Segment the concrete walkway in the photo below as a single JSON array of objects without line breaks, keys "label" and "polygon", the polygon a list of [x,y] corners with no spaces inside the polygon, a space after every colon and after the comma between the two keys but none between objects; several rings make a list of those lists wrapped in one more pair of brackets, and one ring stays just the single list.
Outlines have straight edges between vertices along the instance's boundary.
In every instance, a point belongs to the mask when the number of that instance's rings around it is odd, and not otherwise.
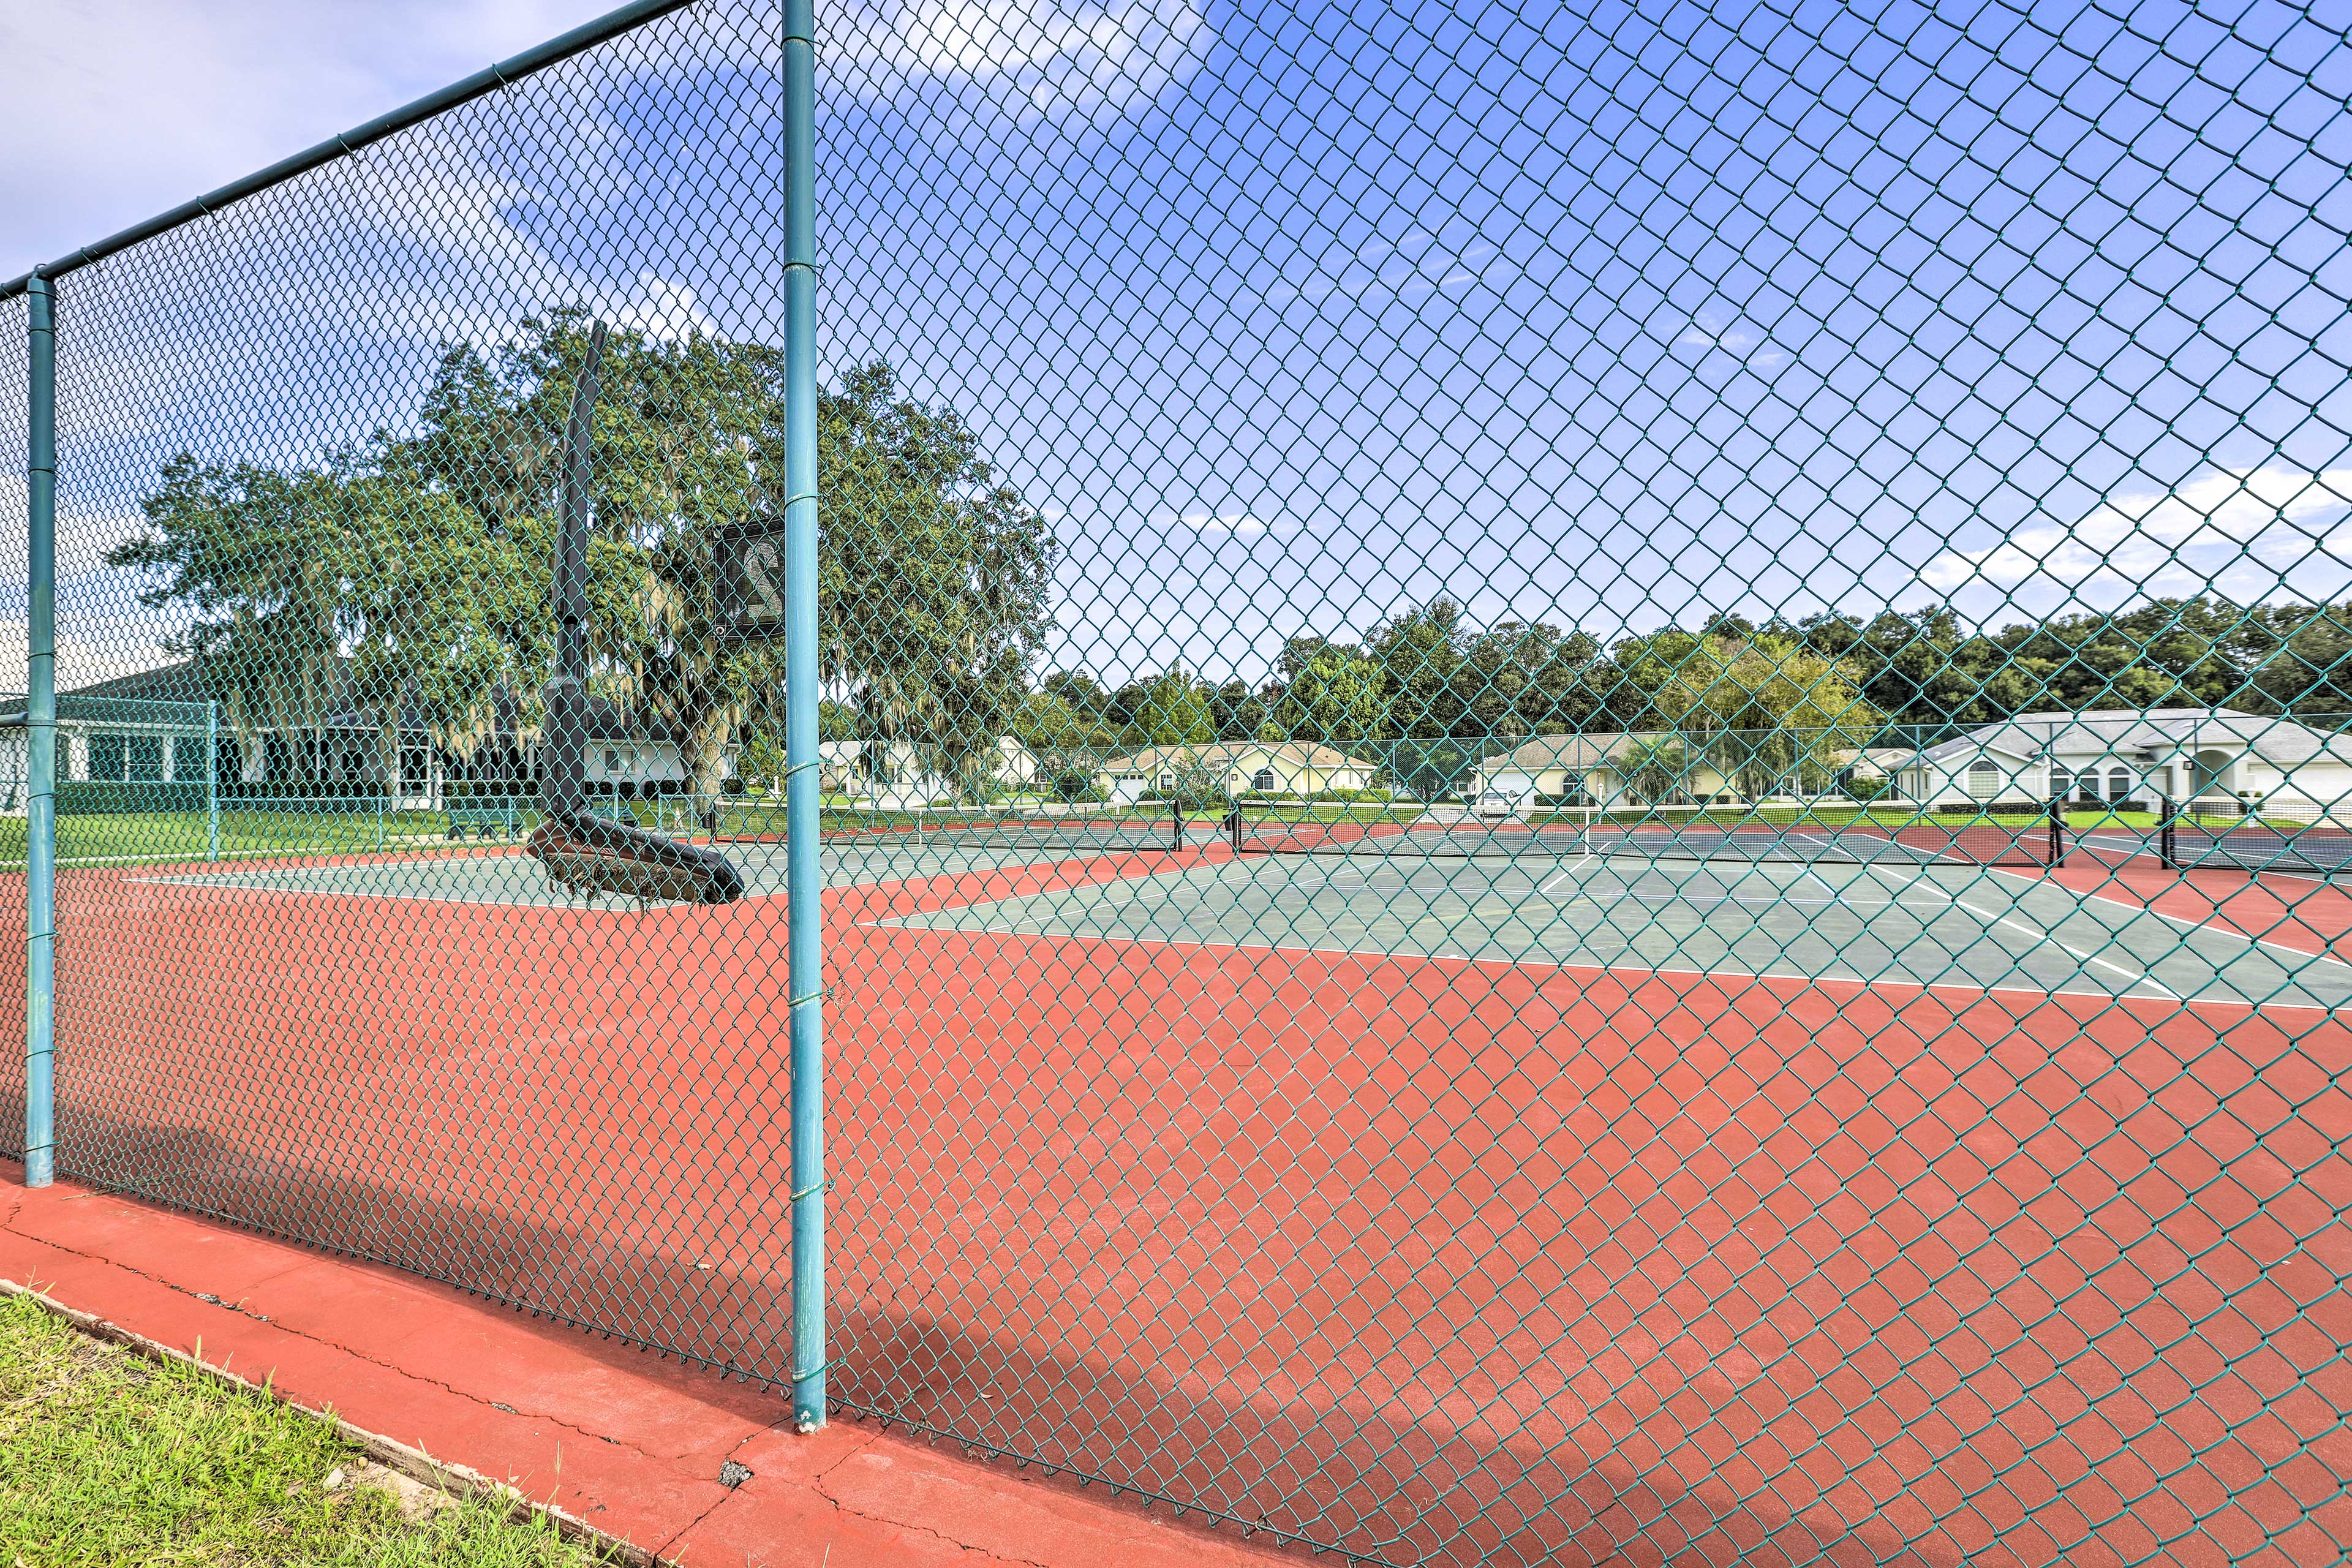
[{"label": "concrete walkway", "polygon": [[509,1483],[530,1500],[662,1561],[698,1568],[917,1568],[1022,1564],[1035,1568],[1255,1568],[1297,1561],[1108,1498],[850,1420],[809,1438],[793,1435],[784,1399],[572,1328],[540,1321],[424,1280],[65,1184],[28,1192],[15,1163],[0,1160],[0,1279],[103,1325],[100,1331],[186,1355],[339,1419],[385,1449],[395,1444],[453,1471]]}]

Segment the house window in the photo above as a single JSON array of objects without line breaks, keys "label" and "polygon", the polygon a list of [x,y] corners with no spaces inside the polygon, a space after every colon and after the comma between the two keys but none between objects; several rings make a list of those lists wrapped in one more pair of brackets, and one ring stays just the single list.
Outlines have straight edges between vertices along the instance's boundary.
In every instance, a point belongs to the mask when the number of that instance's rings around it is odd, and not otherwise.
[{"label": "house window", "polygon": [[1276,790],[1278,786],[1275,771],[1269,767],[1260,768],[1252,777],[1251,788],[1257,791],[1269,792]]},{"label": "house window", "polygon": [[2124,802],[2131,791],[2131,775],[2128,770],[2121,767],[2109,769],[2107,776],[2108,789],[2108,798],[2111,803]]},{"label": "house window", "polygon": [[126,776],[127,736],[116,734],[92,734],[89,742],[89,776],[91,781],[121,782]]},{"label": "house window", "polygon": [[607,749],[604,754],[604,766],[608,774],[618,773],[621,767],[618,752]]},{"label": "house window", "polygon": [[1585,775],[1580,772],[1565,772],[1562,777],[1560,797],[1565,805],[1583,806],[1590,804],[1586,792]]},{"label": "house window", "polygon": [[1172,787],[1172,773],[1163,772],[1159,775],[1158,787],[1162,791],[1167,791]]},{"label": "house window", "polygon": [[1978,759],[1969,767],[1967,786],[1969,796],[1976,799],[1988,799],[1997,793],[1999,783],[1999,768],[1990,759]]}]

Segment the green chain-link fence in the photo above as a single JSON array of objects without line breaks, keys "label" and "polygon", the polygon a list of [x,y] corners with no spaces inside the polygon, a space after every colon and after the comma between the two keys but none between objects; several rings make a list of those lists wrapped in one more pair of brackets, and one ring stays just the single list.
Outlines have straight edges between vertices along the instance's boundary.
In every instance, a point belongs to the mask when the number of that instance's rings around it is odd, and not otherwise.
[{"label": "green chain-link fence", "polygon": [[[2323,7],[1483,6],[825,5],[814,18],[814,338],[794,349],[788,16],[750,0],[634,10],[199,215],[45,269],[58,298],[56,1146],[60,1172],[403,1267],[873,1416],[1297,1542],[1382,1563],[2335,1563],[2348,1542],[2352,997],[2351,46]],[[791,1026],[823,1007],[829,1161],[791,1139]],[[35,705],[10,698],[0,845],[22,867]],[[828,1339],[791,1269],[829,1192]],[[0,415],[26,417],[26,300],[9,300]],[[791,942],[821,942],[822,987],[790,975]]]}]

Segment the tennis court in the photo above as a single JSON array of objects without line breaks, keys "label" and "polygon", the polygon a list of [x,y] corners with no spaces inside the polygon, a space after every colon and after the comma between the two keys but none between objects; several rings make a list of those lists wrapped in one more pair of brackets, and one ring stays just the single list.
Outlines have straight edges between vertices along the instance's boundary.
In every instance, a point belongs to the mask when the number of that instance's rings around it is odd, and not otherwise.
[{"label": "tennis court", "polygon": [[2343,268],[2352,35],[2294,0],[2211,7],[808,5],[797,0],[632,0],[611,15],[0,286],[0,418],[26,441],[0,533],[18,540],[23,696],[0,693],[0,900],[26,937],[22,1068],[0,1061],[26,1165],[420,1274],[790,1396],[790,1426],[868,1419],[1381,1568],[2316,1565],[2351,1541],[2352,570]]},{"label": "tennis court", "polygon": [[[2294,1373],[2250,1352],[2314,1331],[2293,1300],[2247,1295],[2282,1246],[2244,1226],[2334,1200],[2275,1162],[2299,1137],[2324,1148],[2327,1079],[2352,1063],[2352,965],[2076,892],[2044,874],[1933,865],[1236,854],[1214,835],[1181,851],[1088,845],[1066,833],[846,836],[824,845],[829,973],[924,973],[923,986],[862,986],[835,1018],[847,1127],[894,1155],[890,1187],[844,1223],[862,1237],[844,1336],[887,1408],[1385,1552],[1566,1550],[1597,1531],[1672,1531],[1713,1563],[1797,1532],[1864,1562],[1940,1540],[1958,1554],[2014,1546],[2050,1512],[1949,1479],[2032,1461],[2060,1499],[2129,1496],[2153,1441],[2179,1445],[2167,1491],[2200,1510],[2279,1485],[2255,1434],[2210,1442],[2193,1415],[2224,1400],[2270,1402],[2296,1424]],[[782,1089],[741,1077],[782,1027],[780,844],[736,844],[752,896],[727,909],[574,903],[505,846],[275,864],[67,872],[86,934],[70,955],[86,1019],[63,1091],[100,1174],[116,1162],[174,1201],[298,1224],[583,1321],[614,1292],[665,1300],[689,1355],[781,1373],[784,1205],[769,1180]],[[286,1080],[404,1119],[429,1154],[396,1174],[367,1167],[356,1128],[287,1116],[267,1086]],[[2028,1551],[2133,1558],[2147,1507]],[[1251,1463],[1203,1493],[1177,1458],[1195,1432]],[[158,1045],[195,1066],[165,1107],[137,1092]],[[1141,1333],[1162,1350],[1156,1363],[1101,1357],[1094,1347]],[[1818,1474],[1849,1442],[1871,1445],[1877,1467]],[[583,1250],[576,1204],[627,1245]],[[1521,1462],[1499,1489],[1479,1482],[1498,1446]],[[448,1233],[477,1237],[467,1258],[425,1257]],[[2181,1358],[2208,1368],[2184,1406]]]}]

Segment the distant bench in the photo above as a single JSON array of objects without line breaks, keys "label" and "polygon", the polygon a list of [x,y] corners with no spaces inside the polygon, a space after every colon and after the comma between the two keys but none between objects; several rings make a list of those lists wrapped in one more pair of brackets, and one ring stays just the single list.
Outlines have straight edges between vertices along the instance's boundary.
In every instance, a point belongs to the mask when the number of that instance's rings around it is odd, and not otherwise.
[{"label": "distant bench", "polygon": [[469,827],[475,829],[477,837],[488,838],[495,828],[509,840],[516,837],[523,821],[523,811],[518,804],[510,801],[450,803],[446,807],[449,839],[461,840]]}]

